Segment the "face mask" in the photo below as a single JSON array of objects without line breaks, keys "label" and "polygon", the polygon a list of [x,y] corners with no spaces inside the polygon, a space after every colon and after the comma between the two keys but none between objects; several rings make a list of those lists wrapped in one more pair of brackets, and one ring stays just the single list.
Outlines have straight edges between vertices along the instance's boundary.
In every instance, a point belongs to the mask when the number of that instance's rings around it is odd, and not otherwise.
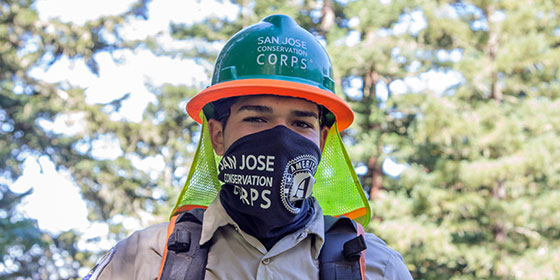
[{"label": "face mask", "polygon": [[268,249],[286,234],[293,232],[302,227],[312,218],[314,212],[313,203],[311,199],[312,189],[315,181],[314,177],[320,158],[320,150],[315,143],[284,126],[278,126],[271,129],[245,136],[239,139],[229,147],[219,164],[219,179],[225,183],[220,190],[220,199],[224,208],[242,230],[260,240]]}]

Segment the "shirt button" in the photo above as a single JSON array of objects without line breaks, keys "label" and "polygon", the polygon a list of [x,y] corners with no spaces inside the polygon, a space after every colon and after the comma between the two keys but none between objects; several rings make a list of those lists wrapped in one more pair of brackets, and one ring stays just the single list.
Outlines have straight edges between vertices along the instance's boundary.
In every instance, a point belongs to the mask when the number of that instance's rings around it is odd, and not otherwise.
[{"label": "shirt button", "polygon": [[307,237],[307,232],[302,232],[298,235],[297,239],[300,240],[301,240]]},{"label": "shirt button", "polygon": [[271,259],[270,258],[266,258],[262,260],[262,264],[267,265],[271,262]]}]

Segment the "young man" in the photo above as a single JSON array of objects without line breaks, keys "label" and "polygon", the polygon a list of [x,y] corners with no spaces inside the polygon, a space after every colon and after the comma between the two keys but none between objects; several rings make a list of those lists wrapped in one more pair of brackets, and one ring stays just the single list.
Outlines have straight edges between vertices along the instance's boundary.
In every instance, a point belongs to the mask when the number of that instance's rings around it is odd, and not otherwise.
[{"label": "young man", "polygon": [[[372,234],[365,234],[360,223],[367,224],[370,217],[368,203],[346,154],[338,132],[351,125],[353,113],[345,102],[334,94],[331,63],[323,47],[288,16],[273,15],[233,36],[218,56],[211,86],[189,101],[187,108],[189,115],[203,124],[203,131],[189,177],[174,209],[170,223],[156,225],[135,233],[118,243],[85,279],[371,279],[412,279],[401,256]],[[215,156],[222,159],[216,163]]]}]

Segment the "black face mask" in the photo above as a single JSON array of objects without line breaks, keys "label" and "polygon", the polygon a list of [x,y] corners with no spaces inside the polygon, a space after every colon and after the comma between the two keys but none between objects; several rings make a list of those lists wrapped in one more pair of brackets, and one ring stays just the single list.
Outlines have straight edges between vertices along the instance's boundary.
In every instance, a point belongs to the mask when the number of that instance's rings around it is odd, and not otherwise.
[{"label": "black face mask", "polygon": [[293,232],[307,224],[314,214],[313,202],[311,196],[313,186],[315,181],[314,177],[320,158],[320,150],[315,143],[284,126],[278,126],[271,129],[242,137],[232,144],[225,153],[219,165],[219,179],[225,183],[222,187],[220,193],[220,199],[224,208],[242,230],[260,240],[268,249],[285,235]]}]

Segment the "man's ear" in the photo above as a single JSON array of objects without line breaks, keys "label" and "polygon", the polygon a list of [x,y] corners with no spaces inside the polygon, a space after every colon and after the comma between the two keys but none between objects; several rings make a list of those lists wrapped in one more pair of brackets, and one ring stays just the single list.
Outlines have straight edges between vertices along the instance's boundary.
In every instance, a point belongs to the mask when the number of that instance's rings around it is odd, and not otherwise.
[{"label": "man's ear", "polygon": [[322,153],[326,140],[329,131],[329,127],[325,126],[322,126],[320,130],[320,147],[321,153]]},{"label": "man's ear", "polygon": [[208,120],[208,123],[210,135],[212,146],[216,154],[220,156],[223,156],[224,152],[224,143],[223,130],[223,126],[221,122],[213,118]]}]

